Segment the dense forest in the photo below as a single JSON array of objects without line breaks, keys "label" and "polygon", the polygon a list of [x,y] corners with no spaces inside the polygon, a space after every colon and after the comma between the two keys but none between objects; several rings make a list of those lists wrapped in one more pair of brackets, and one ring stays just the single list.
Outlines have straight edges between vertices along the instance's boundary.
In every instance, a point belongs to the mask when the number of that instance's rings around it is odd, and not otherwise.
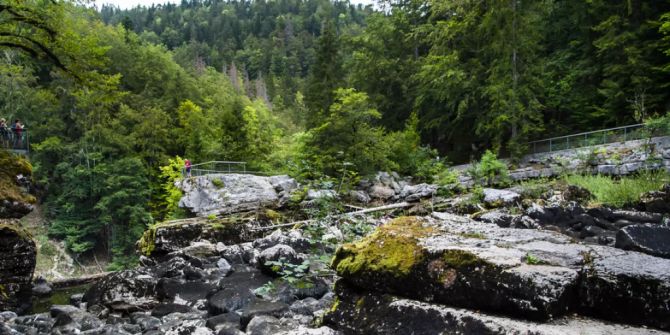
[{"label": "dense forest", "polygon": [[133,265],[133,244],[147,225],[177,215],[170,186],[185,156],[196,163],[214,159],[247,161],[253,169],[274,173],[287,173],[304,181],[325,180],[347,172],[361,177],[384,169],[429,180],[439,175],[445,164],[477,159],[487,148],[516,158],[525,151],[527,140],[637,122],[666,113],[670,102],[670,4],[664,1],[639,0],[619,1],[526,1],[422,0],[380,1],[375,8],[328,0],[226,1],[183,0],[179,6],[170,4],[122,10],[112,7],[88,8],[69,0],[6,0],[0,6],[0,117],[23,120],[30,132],[34,178],[52,223],[51,235],[64,238],[69,249],[79,255],[97,249],[107,250],[118,267]]}]

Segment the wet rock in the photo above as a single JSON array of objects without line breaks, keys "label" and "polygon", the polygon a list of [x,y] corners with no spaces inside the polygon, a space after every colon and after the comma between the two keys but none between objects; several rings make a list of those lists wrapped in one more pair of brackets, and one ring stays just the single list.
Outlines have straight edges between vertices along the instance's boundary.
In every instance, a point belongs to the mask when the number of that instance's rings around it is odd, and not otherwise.
[{"label": "wet rock", "polygon": [[149,315],[142,313],[134,313],[131,317],[133,323],[140,326],[141,331],[145,332],[151,330],[155,330],[159,328],[162,322],[159,318]]},{"label": "wet rock", "polygon": [[113,273],[96,282],[85,294],[83,300],[90,306],[96,305],[101,305],[117,311],[130,312],[150,309],[158,303],[156,296],[156,288],[157,280],[150,275],[148,271],[141,269],[135,270],[127,270]]},{"label": "wet rock", "polygon": [[79,307],[83,300],[84,293],[77,293],[72,295],[71,295],[69,299],[70,304],[76,307]]},{"label": "wet rock", "polygon": [[626,251],[605,247],[592,246],[592,250],[585,259],[585,266],[579,286],[579,307],[585,313],[609,320],[649,326],[667,330],[670,329],[670,310],[666,307],[670,297],[670,260],[654,257],[640,253]]},{"label": "wet rock", "polygon": [[0,294],[0,311],[7,310],[18,310],[19,312],[25,310],[28,306],[32,277],[36,262],[36,246],[30,234],[20,226],[19,220],[0,220],[0,287],[2,291]]},{"label": "wet rock", "polygon": [[215,331],[220,331],[222,327],[231,326],[239,330],[240,328],[240,316],[236,313],[225,313],[208,318],[206,324],[207,327]]},{"label": "wet rock", "polygon": [[601,335],[625,335],[664,334],[663,332],[647,329],[609,323],[581,317],[573,317],[557,318],[549,322],[541,323],[512,319],[470,310],[455,308],[439,304],[435,304],[383,294],[358,294],[347,285],[336,286],[339,300],[324,318],[325,324],[347,334],[460,334],[468,335],[491,334],[501,335],[508,334],[522,334],[555,335],[559,334],[576,335],[586,334]]},{"label": "wet rock", "polygon": [[50,284],[44,278],[40,277],[34,281],[32,288],[32,291],[33,295],[40,296],[46,296],[51,294],[52,290],[52,288]]},{"label": "wet rock", "polygon": [[193,308],[186,305],[171,303],[162,303],[153,308],[151,312],[151,316],[158,318],[165,316],[172,313],[187,313],[194,312]]},{"label": "wet rock", "polygon": [[211,214],[218,215],[250,211],[262,208],[278,208],[281,203],[281,199],[297,185],[291,178],[278,176],[268,177],[245,174],[211,174],[204,176],[194,177],[180,181],[177,185],[182,191],[184,195],[179,202],[179,206],[187,209],[199,216],[206,217]]},{"label": "wet rock", "polygon": [[670,227],[664,226],[646,224],[648,225],[631,225],[623,228],[617,232],[615,246],[622,249],[642,252],[654,256],[666,258],[670,258]]},{"label": "wet rock", "polygon": [[178,279],[166,279],[164,278],[159,280],[156,291],[156,295],[163,300],[173,300],[177,299],[192,303],[202,299],[205,299],[209,294],[217,289],[217,285],[213,283],[209,283],[200,281],[185,281]]},{"label": "wet rock", "polygon": [[217,266],[221,271],[223,276],[227,275],[230,271],[231,271],[232,267],[229,263],[225,258],[220,258],[217,262],[216,264]]},{"label": "wet rock", "polygon": [[272,278],[267,276],[256,270],[249,270],[245,271],[235,271],[229,276],[222,279],[221,284],[223,289],[208,298],[208,308],[211,315],[216,315],[228,312],[233,312],[246,306],[255,299],[254,290],[272,280]]},{"label": "wet rock", "polygon": [[288,330],[288,328],[280,322],[280,320],[274,317],[266,315],[260,315],[253,318],[248,324],[246,328],[246,333],[249,335],[273,335],[278,333],[282,331]]},{"label": "wet rock", "polygon": [[254,299],[249,305],[242,309],[240,322],[243,327],[246,327],[247,325],[254,317],[262,315],[267,315],[279,318],[285,314],[289,310],[289,306],[286,304],[281,302],[267,301],[259,299]]},{"label": "wet rock", "polygon": [[490,206],[496,206],[507,205],[512,204],[520,200],[521,196],[517,193],[512,191],[506,190],[487,188],[483,188],[484,199],[484,203]]}]

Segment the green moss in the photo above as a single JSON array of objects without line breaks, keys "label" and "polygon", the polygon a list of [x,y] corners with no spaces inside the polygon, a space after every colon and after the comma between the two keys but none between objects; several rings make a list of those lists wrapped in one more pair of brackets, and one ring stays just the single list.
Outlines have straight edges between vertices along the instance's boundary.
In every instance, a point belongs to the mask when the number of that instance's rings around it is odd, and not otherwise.
[{"label": "green moss", "polygon": [[329,311],[331,313],[337,312],[336,311],[339,306],[340,302],[339,297],[336,297],[334,302]]},{"label": "green moss", "polygon": [[342,245],[337,251],[330,265],[342,276],[367,272],[383,272],[398,277],[409,274],[414,265],[420,262],[424,257],[421,247],[417,245],[418,239],[432,235],[435,231],[433,227],[426,227],[421,219],[415,217],[402,217],[394,220],[385,225],[378,227],[376,231],[358,242]]},{"label": "green moss", "polygon": [[278,220],[282,218],[282,215],[278,212],[270,209],[266,209],[265,212],[265,217],[270,220],[274,220],[272,221]]},{"label": "green moss", "polygon": [[32,176],[32,166],[24,157],[13,155],[5,150],[0,150],[0,165],[2,168],[0,171],[0,199],[6,199],[12,201],[17,201],[31,203],[36,203],[36,198],[33,196],[24,192],[22,188],[16,183],[16,175]]},{"label": "green moss", "polygon": [[443,255],[442,258],[449,267],[457,269],[465,267],[483,265],[484,261],[473,254],[469,252],[461,250],[446,250]]},{"label": "green moss", "polygon": [[486,239],[486,236],[483,234],[475,232],[463,232],[465,233],[460,233],[459,235],[466,238],[482,239]]},{"label": "green moss", "polygon": [[0,230],[9,230],[16,233],[20,238],[33,240],[33,237],[31,233],[27,230],[20,226],[18,223],[16,224],[0,223]]},{"label": "green moss", "polygon": [[213,185],[217,188],[222,188],[226,185],[224,183],[221,179],[212,179],[211,181]]},{"label": "green moss", "polygon": [[141,254],[149,257],[155,248],[156,231],[158,224],[155,225],[153,225],[146,230],[138,242],[138,247]]}]

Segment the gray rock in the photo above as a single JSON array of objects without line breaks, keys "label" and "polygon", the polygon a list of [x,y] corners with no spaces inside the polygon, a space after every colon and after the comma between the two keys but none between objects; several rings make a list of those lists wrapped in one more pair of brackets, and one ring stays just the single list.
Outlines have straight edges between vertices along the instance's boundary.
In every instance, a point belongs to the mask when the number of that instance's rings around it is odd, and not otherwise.
[{"label": "gray rock", "polygon": [[634,211],[617,210],[612,212],[612,217],[615,219],[621,219],[626,220],[637,223],[651,223],[660,224],[662,220],[663,215],[659,213],[654,213]]},{"label": "gray rock", "polygon": [[484,198],[484,202],[488,205],[505,205],[512,204],[519,200],[520,200],[521,196],[517,193],[512,191],[499,189],[483,188]]},{"label": "gray rock", "polygon": [[218,268],[222,271],[222,273],[224,276],[228,274],[231,271],[232,267],[229,263],[225,258],[220,258],[217,262],[216,264]]},{"label": "gray rock", "polygon": [[246,306],[255,299],[254,290],[272,280],[272,278],[265,275],[259,271],[254,269],[243,270],[235,271],[230,275],[222,279],[221,284],[223,289],[208,298],[208,310],[212,316],[228,312],[233,312]]},{"label": "gray rock", "polygon": [[501,227],[510,227],[511,224],[514,217],[508,213],[502,210],[493,210],[482,214],[478,218],[479,221],[495,224]]},{"label": "gray rock", "polygon": [[0,282],[3,288],[0,300],[0,311],[5,310],[17,310],[20,312],[29,306],[31,286],[31,282],[36,262],[36,246],[29,233],[23,228],[18,220],[2,220],[0,223]]},{"label": "gray rock", "polygon": [[645,224],[647,225],[634,225],[626,226],[617,232],[615,246],[622,249],[642,252],[654,256],[666,258],[670,258],[670,227],[657,225]]},{"label": "gray rock", "polygon": [[369,203],[371,200],[370,196],[364,191],[358,190],[353,190],[349,192],[349,197],[355,201],[355,202],[362,203]]},{"label": "gray rock", "polygon": [[[664,305],[670,297],[670,260],[607,247],[576,244],[568,237],[558,233],[531,229],[511,229],[476,221],[442,212],[438,221],[427,218],[399,218],[379,228],[384,233],[371,235],[352,245],[345,245],[338,249],[331,264],[346,283],[359,289],[399,295],[414,299],[491,312],[529,319],[545,320],[579,310],[587,314],[606,319],[669,329],[670,311]],[[396,236],[415,239],[411,244],[405,240],[395,241]],[[581,307],[576,309],[574,302],[579,302]]]},{"label": "gray rock", "polygon": [[246,333],[249,335],[273,335],[283,330],[286,330],[280,323],[279,319],[271,316],[265,315],[259,315],[261,316],[254,317],[248,324],[246,328]]},{"label": "gray rock", "polygon": [[383,185],[373,185],[370,189],[368,193],[372,199],[387,200],[395,196],[397,194],[396,193],[393,188]]},{"label": "gray rock", "polygon": [[35,281],[32,288],[32,293],[37,296],[45,296],[50,295],[52,291],[52,287],[51,286],[44,278],[40,277],[35,280]]},{"label": "gray rock", "polygon": [[180,250],[182,254],[192,257],[204,258],[219,254],[215,244],[212,244],[210,241],[205,240],[199,241],[191,242],[189,246],[185,247]]},{"label": "gray rock", "polygon": [[582,317],[572,317],[556,318],[548,322],[540,323],[502,317],[481,312],[397,297],[372,293],[358,294],[344,283],[336,285],[339,301],[336,307],[324,317],[325,324],[348,334],[455,334],[472,335],[487,334],[496,335],[519,334],[554,335],[634,335],[663,334],[667,333],[646,328],[637,328],[625,325],[613,324]]},{"label": "gray rock", "polygon": [[309,251],[311,244],[308,239],[304,238],[299,231],[295,230],[285,233],[278,229],[267,236],[253,241],[253,247],[257,249],[263,250],[280,244],[287,245],[299,252],[305,252]]},{"label": "gray rock", "polygon": [[402,189],[399,196],[409,202],[417,201],[423,198],[427,198],[431,197],[436,194],[438,186],[437,185],[422,183],[423,184],[411,185],[407,185],[404,187]]},{"label": "gray rock", "polygon": [[136,270],[127,270],[113,273],[97,281],[85,294],[83,300],[90,306],[97,305],[101,305],[117,311],[131,312],[150,309],[158,303],[155,297],[157,280],[153,277],[145,270],[139,269]]},{"label": "gray rock", "polygon": [[263,315],[267,315],[279,318],[285,314],[289,310],[289,306],[286,304],[281,302],[267,301],[259,299],[256,299],[243,309],[241,311],[241,317],[240,322],[243,327],[246,327],[251,320],[257,316]]},{"label": "gray rock", "polygon": [[[184,195],[180,201],[179,206],[188,209],[199,216],[205,217],[212,214],[216,215],[233,213],[254,210],[260,208],[277,208],[280,204],[281,193],[294,189],[295,181],[287,177],[268,177],[243,174],[213,174],[202,176],[185,179],[176,184],[183,191]],[[215,179],[220,180],[224,186],[218,187],[211,182]]]}]

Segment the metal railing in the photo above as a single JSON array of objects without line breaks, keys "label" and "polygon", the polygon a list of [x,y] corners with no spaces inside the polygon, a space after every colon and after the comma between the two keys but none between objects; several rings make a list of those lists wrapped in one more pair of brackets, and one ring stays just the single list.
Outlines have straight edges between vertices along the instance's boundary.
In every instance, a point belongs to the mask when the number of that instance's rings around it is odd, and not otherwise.
[{"label": "metal railing", "polygon": [[29,152],[30,143],[29,140],[29,134],[28,130],[24,128],[19,131],[9,128],[0,128],[0,146],[5,149],[10,150],[17,152]]},{"label": "metal railing", "polygon": [[[210,161],[202,163],[194,164],[191,167],[191,176],[202,176],[212,174],[245,174],[264,175],[264,172],[248,170],[246,162],[236,161]],[[185,176],[186,174],[185,168],[181,171]]]},{"label": "metal railing", "polygon": [[537,153],[550,152],[611,143],[643,139],[655,136],[669,135],[660,131],[652,132],[643,124],[632,125],[612,128],[569,135],[528,142],[530,153]]}]

